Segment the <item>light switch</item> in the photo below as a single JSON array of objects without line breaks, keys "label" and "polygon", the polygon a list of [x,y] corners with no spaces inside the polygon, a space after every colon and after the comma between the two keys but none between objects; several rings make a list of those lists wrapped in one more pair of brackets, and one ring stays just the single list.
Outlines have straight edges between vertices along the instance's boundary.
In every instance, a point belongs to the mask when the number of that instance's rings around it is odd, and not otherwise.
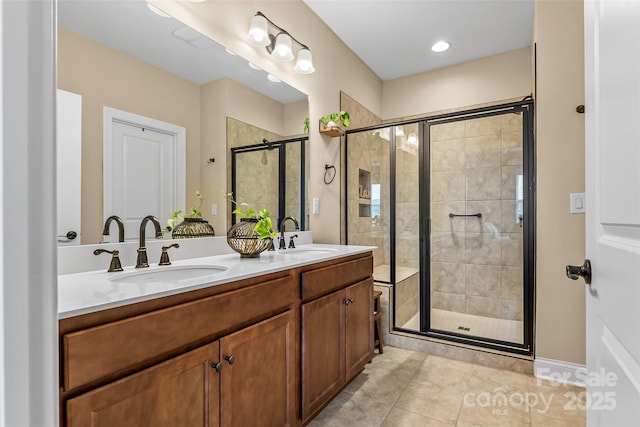
[{"label": "light switch", "polygon": [[216,216],[217,214],[217,204],[211,204],[211,215],[212,215]]},{"label": "light switch", "polygon": [[585,197],[585,193],[570,193],[570,212],[573,213],[581,213],[581,214],[585,213],[585,207],[586,203]]},{"label": "light switch", "polygon": [[319,214],[319,198],[313,198],[312,205],[312,213],[315,215]]}]

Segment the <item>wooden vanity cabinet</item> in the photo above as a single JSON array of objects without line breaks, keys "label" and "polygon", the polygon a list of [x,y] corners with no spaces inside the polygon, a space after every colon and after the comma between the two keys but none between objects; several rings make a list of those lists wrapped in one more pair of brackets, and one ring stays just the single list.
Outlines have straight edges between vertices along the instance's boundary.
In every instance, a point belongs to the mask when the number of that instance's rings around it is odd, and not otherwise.
[{"label": "wooden vanity cabinet", "polygon": [[219,340],[97,389],[71,399],[67,403],[67,426],[108,427],[174,426],[243,427],[256,424],[258,420],[261,426],[283,427],[295,425],[295,414],[291,403],[294,396],[294,349],[292,341],[293,311],[289,311],[224,337]]},{"label": "wooden vanity cabinet", "polygon": [[219,376],[212,366],[219,361],[219,343],[215,342],[174,358],[150,368],[74,398],[67,401],[67,427],[101,427],[182,426],[218,426],[219,400]]},{"label": "wooden vanity cabinet", "polygon": [[[302,274],[302,284],[303,296],[309,296],[301,306],[302,362],[302,415],[303,425],[308,422],[361,371],[373,356],[373,297],[372,262],[371,258],[362,258],[350,262],[308,272]],[[324,289],[336,289],[324,296],[316,297]]]},{"label": "wooden vanity cabinet", "polygon": [[250,425],[284,427],[297,425],[298,399],[296,366],[299,362],[297,339],[299,320],[296,276],[293,270],[266,277],[229,284],[226,288],[197,291],[192,296],[180,294],[163,301],[153,300],[122,308],[123,312],[131,311],[116,318],[120,310],[103,313],[98,312],[61,321],[61,424],[68,427],[213,426],[244,427]]}]

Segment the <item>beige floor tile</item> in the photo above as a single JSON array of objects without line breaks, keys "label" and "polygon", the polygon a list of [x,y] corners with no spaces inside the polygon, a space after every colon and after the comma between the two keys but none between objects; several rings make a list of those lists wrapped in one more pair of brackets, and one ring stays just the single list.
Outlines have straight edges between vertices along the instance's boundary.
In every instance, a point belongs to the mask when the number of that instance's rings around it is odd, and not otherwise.
[{"label": "beige floor tile", "polygon": [[395,407],[404,410],[443,421],[452,423],[456,421],[465,392],[465,384],[446,386],[431,382],[420,384],[411,382],[407,387],[402,394],[395,405]]},{"label": "beige floor tile", "polygon": [[437,384],[445,387],[453,385],[465,384],[470,377],[472,372],[472,365],[464,362],[449,360],[430,355],[416,371],[412,381],[421,384]]},{"label": "beige floor tile", "polygon": [[397,401],[401,394],[406,388],[408,383],[407,379],[393,374],[393,371],[385,374],[374,374],[368,375],[364,373],[360,375],[345,388],[346,392],[360,395],[380,402],[393,404]]},{"label": "beige floor tile", "polygon": [[488,404],[488,406],[479,406],[489,403],[484,401],[476,402],[471,406],[471,400],[465,400],[470,404],[463,404],[456,425],[462,427],[503,427],[529,426],[531,421],[530,413],[524,409],[511,406],[500,406],[492,404]]},{"label": "beige floor tile", "polygon": [[545,418],[551,418],[567,423],[564,425],[584,425],[586,422],[586,414],[584,409],[586,405],[586,395],[584,389],[568,386],[561,386],[551,387],[545,386],[541,387],[529,385],[529,390],[531,399],[536,398],[539,403],[536,405],[531,405],[531,410],[532,422],[551,422]]},{"label": "beige floor tile", "polygon": [[392,407],[392,403],[383,403],[361,395],[349,393],[342,391],[308,426],[319,427],[376,427],[380,426]]},{"label": "beige floor tile", "polygon": [[586,417],[571,419],[572,420],[562,419],[557,419],[540,415],[536,416],[532,415],[532,421],[531,426],[534,427],[582,427],[586,426]]},{"label": "beige floor tile", "polygon": [[399,409],[393,408],[387,416],[381,427],[453,427],[454,423],[449,423],[439,420]]}]

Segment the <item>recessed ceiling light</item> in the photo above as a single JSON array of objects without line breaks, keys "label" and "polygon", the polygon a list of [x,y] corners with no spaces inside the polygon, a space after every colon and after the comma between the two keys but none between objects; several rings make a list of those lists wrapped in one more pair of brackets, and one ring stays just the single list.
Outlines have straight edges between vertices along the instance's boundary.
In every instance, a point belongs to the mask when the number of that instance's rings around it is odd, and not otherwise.
[{"label": "recessed ceiling light", "polygon": [[153,12],[158,15],[166,18],[170,18],[171,16],[153,5],[149,3],[147,3],[148,8]]},{"label": "recessed ceiling light", "polygon": [[431,50],[434,52],[441,52],[445,51],[450,48],[450,43],[446,41],[439,41],[432,45]]},{"label": "recessed ceiling light", "polygon": [[225,51],[229,54],[235,56],[237,56],[237,54],[228,48],[225,48]]},{"label": "recessed ceiling light", "polygon": [[272,82],[276,83],[280,83],[281,81],[281,80],[271,74],[268,74],[267,78]]},{"label": "recessed ceiling light", "polygon": [[248,63],[248,64],[250,68],[254,69],[255,70],[261,70],[261,68],[251,62]]}]

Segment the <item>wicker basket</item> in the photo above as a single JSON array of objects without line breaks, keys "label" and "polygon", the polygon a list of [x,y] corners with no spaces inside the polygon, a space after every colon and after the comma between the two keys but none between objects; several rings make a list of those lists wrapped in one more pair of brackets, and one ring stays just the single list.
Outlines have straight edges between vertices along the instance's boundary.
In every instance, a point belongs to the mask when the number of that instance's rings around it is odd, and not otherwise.
[{"label": "wicker basket", "polygon": [[201,237],[206,237],[215,236],[215,232],[212,226],[205,220],[201,218],[184,218],[184,221],[175,227],[172,233],[172,238],[177,239]]},{"label": "wicker basket", "polygon": [[242,258],[255,258],[260,256],[260,253],[267,249],[272,239],[259,239],[259,234],[253,230],[258,220],[254,218],[241,218],[239,222],[232,226],[227,233],[227,240],[228,244],[232,249],[240,254]]}]

